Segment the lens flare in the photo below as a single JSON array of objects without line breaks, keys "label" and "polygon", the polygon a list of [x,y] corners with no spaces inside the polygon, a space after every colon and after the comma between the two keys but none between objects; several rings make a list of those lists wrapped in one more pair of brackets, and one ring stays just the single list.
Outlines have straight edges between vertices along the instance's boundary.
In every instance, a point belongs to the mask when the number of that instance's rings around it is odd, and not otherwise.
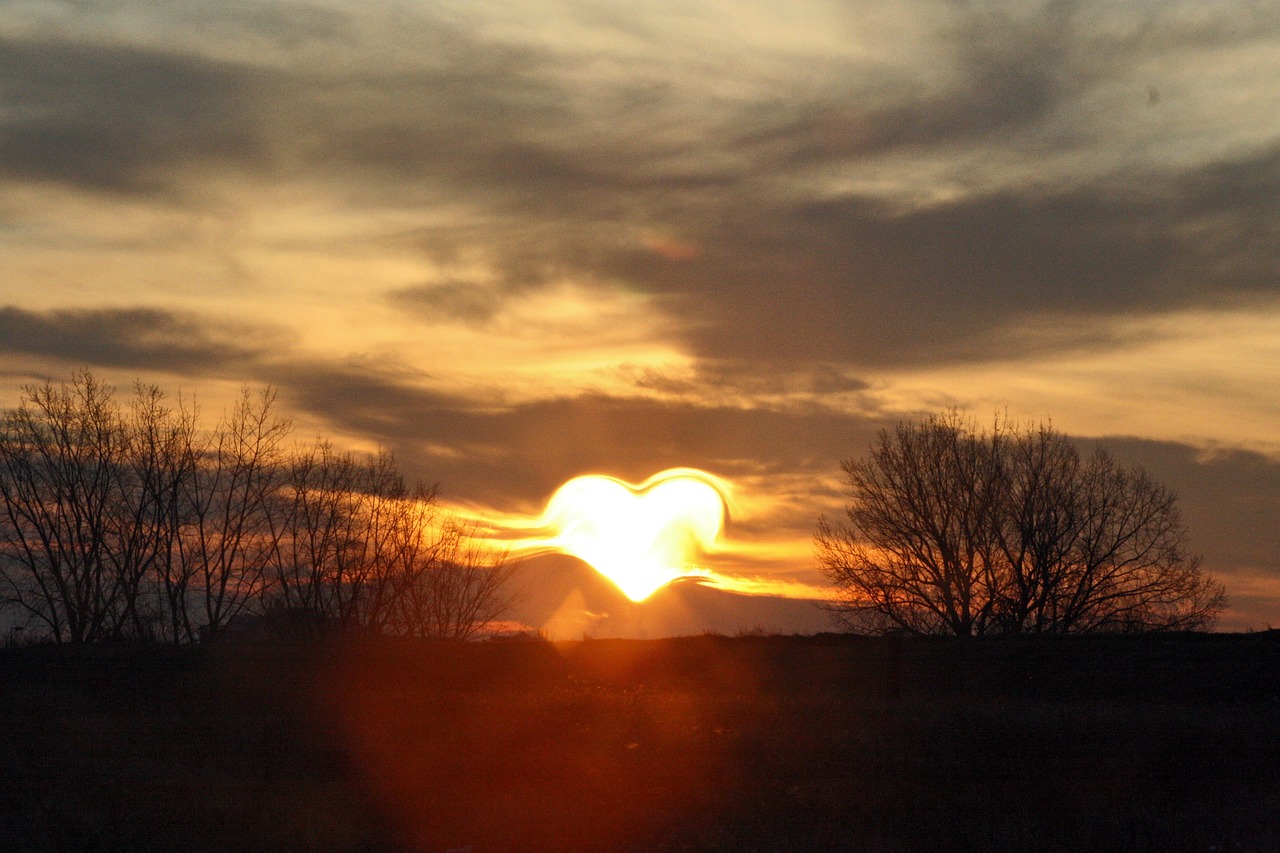
[{"label": "lens flare", "polygon": [[728,514],[730,491],[727,481],[698,469],[678,468],[658,473],[638,486],[604,475],[587,475],[574,478],[559,488],[549,501],[539,525],[555,532],[535,545],[566,553],[585,561],[611,581],[632,601],[640,602],[660,588],[682,578],[714,578],[711,572],[695,564],[698,557],[716,548]]}]

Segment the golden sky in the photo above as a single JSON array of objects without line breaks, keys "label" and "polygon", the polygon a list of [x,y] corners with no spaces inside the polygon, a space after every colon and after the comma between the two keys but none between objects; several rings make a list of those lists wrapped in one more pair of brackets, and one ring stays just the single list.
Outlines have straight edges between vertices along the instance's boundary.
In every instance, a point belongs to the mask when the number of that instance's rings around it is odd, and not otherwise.
[{"label": "golden sky", "polygon": [[1234,599],[1226,627],[1280,625],[1280,85],[1280,5],[1262,3],[1138,2],[548,2],[544,0],[311,2],[0,2],[0,402],[12,403],[21,384],[88,366],[124,387],[137,376],[197,395],[211,409],[241,384],[275,384],[303,433],[324,432],[354,447],[392,447],[411,476],[441,483],[444,497],[480,516],[536,516],[557,487],[577,474],[604,473],[637,483],[668,467],[695,466],[729,480],[746,507],[730,521],[740,562],[717,569],[795,592],[817,583],[808,546],[817,514],[839,510],[839,459],[863,453],[878,427],[950,405],[1040,419],[1146,467],[1178,490],[1194,542]]}]

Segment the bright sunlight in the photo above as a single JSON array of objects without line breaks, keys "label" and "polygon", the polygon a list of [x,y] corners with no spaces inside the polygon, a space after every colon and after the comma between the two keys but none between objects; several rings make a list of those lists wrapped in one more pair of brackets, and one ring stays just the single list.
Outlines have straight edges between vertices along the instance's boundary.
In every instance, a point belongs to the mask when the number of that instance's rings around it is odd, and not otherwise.
[{"label": "bright sunlight", "polygon": [[555,532],[545,539],[527,540],[518,547],[561,551],[585,561],[611,581],[632,601],[640,602],[662,587],[682,578],[714,579],[712,572],[696,564],[699,556],[714,550],[724,528],[730,499],[730,485],[719,477],[697,469],[676,467],[656,474],[637,486],[606,475],[582,475],[566,482],[551,498],[538,526]]}]

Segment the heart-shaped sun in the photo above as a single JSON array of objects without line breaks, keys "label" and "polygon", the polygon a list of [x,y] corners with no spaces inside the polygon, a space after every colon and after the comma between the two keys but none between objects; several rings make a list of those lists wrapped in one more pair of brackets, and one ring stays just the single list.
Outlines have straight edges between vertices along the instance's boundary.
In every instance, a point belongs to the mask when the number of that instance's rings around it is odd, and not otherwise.
[{"label": "heart-shaped sun", "polygon": [[612,477],[597,475],[580,476],[565,483],[550,499],[542,522],[558,532],[545,544],[586,562],[611,581],[632,601],[641,601],[660,588],[680,578],[711,577],[711,573],[695,564],[696,557],[713,549],[723,529],[728,508],[728,483],[699,469],[676,468],[656,474],[638,486]]}]

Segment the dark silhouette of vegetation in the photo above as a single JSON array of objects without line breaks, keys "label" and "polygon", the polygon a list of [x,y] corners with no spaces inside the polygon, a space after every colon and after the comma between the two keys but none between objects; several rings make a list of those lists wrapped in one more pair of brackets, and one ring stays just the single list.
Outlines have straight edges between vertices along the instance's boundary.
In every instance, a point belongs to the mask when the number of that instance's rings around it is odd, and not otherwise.
[{"label": "dark silhouette of vegetation", "polygon": [[857,629],[927,634],[1060,633],[1198,629],[1209,626],[1226,601],[1222,586],[1201,570],[1199,558],[1189,551],[1174,495],[1138,467],[1126,467],[1101,449],[1086,457],[1049,424],[1019,425],[998,419],[989,432],[955,410],[882,432],[868,457],[843,462],[850,501],[843,524],[820,519],[815,540],[819,565],[836,590],[830,606],[838,620]]},{"label": "dark silhouette of vegetation", "polygon": [[32,637],[40,633],[57,643],[126,639],[165,639],[180,643],[215,636],[240,613],[294,612],[298,624],[338,625],[344,634],[398,633],[451,638],[470,637],[501,616],[511,602],[507,554],[482,546],[470,529],[440,509],[434,488],[407,485],[389,452],[363,456],[340,451],[322,439],[307,447],[288,446],[291,423],[275,414],[275,393],[245,391],[211,430],[202,430],[194,402],[168,399],[158,388],[139,383],[125,406],[90,372],[80,371],[68,383],[27,386],[19,406],[0,415],[0,602]]}]

